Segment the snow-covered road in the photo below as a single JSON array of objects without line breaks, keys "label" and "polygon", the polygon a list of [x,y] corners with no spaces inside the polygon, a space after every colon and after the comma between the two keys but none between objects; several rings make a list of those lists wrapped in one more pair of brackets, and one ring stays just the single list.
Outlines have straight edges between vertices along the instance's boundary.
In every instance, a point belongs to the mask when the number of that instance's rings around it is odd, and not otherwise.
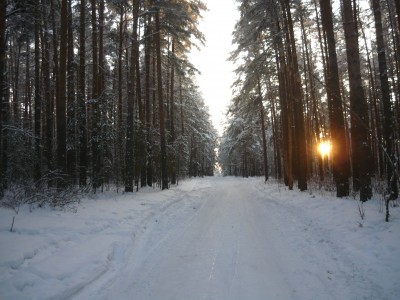
[{"label": "snow-covered road", "polygon": [[198,194],[200,200],[199,207],[194,206],[192,212],[175,224],[170,224],[170,217],[164,213],[157,221],[158,227],[164,223],[169,225],[155,233],[148,232],[149,240],[143,240],[142,251],[137,260],[134,254],[117,277],[107,284],[93,289],[88,289],[89,293],[83,293],[79,299],[123,299],[278,299],[363,299],[377,299],[383,294],[379,287],[359,270],[351,258],[344,253],[336,253],[337,248],[329,242],[329,236],[319,228],[315,229],[309,227],[306,218],[300,217],[297,210],[283,205],[272,195],[260,193],[261,186],[255,186],[254,182],[246,180],[218,180]]},{"label": "snow-covered road", "polygon": [[[100,201],[95,205],[101,209],[89,215],[93,223],[83,222],[94,228],[108,219],[107,226],[90,234],[85,233],[85,239],[92,244],[92,249],[81,239],[82,229],[77,229],[68,239],[63,250],[66,261],[55,267],[57,251],[44,260],[35,262],[35,256],[40,256],[40,248],[31,261],[26,260],[14,270],[7,270],[7,275],[0,279],[0,295],[7,299],[23,299],[28,294],[33,299],[165,299],[391,299],[398,299],[400,292],[398,279],[400,274],[399,211],[394,209],[391,223],[384,223],[382,214],[375,212],[377,202],[371,201],[366,220],[357,219],[355,200],[316,196],[309,193],[290,192],[276,184],[264,184],[261,179],[210,178],[185,182],[171,191],[153,192],[149,191],[141,196],[137,194],[137,206],[127,207],[127,199],[115,203],[110,207]],[[75,274],[81,281],[56,274],[58,269],[68,268],[68,259],[83,266]],[[21,290],[13,281],[17,281],[18,269],[23,278],[28,272],[30,280]],[[52,273],[59,282],[63,282],[58,289],[40,294],[40,290],[51,289],[50,277]],[[51,269],[50,261],[56,269],[44,275],[43,270]],[[2,260],[0,264],[3,268],[12,262]],[[45,279],[40,281],[32,279],[32,274]],[[118,222],[109,221],[112,214]],[[16,291],[5,290],[14,286]],[[154,197],[161,201],[149,201]]]},{"label": "snow-covered road", "polygon": [[[258,199],[251,186],[245,182],[231,181],[223,181],[204,191],[202,196],[203,202],[199,209],[193,208],[193,214],[181,223],[169,229],[165,238],[150,245],[145,245],[145,249],[151,249],[141,261],[128,264],[121,275],[104,290],[95,291],[94,299],[115,299],[115,295],[128,295],[133,299],[291,299],[297,295],[286,273],[286,258],[280,255],[280,245],[275,244],[279,233],[275,233],[270,218],[271,212],[265,214],[268,210],[261,211]],[[161,224],[165,221],[161,219],[157,221]],[[88,298],[85,294],[81,299]]]}]

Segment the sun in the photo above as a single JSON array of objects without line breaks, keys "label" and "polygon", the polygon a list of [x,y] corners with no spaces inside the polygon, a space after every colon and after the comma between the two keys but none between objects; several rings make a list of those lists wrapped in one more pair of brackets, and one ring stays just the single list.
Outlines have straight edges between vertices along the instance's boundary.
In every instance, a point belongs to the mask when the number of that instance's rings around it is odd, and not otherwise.
[{"label": "sun", "polygon": [[332,148],[332,145],[330,141],[323,141],[318,144],[318,150],[322,157],[329,156],[330,152]]}]

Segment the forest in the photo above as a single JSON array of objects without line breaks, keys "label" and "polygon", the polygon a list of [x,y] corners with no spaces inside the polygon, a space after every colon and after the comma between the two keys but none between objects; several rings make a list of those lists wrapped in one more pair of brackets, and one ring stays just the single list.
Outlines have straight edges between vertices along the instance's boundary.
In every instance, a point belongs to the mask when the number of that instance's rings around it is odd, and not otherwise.
[{"label": "forest", "polygon": [[52,205],[62,205],[79,189],[96,193],[113,186],[122,191],[131,192],[145,186],[156,186],[164,189],[184,178],[196,176],[213,176],[216,163],[221,168],[223,175],[275,177],[291,189],[296,185],[302,191],[308,190],[310,183],[331,184],[338,198],[356,194],[363,203],[376,192],[386,196],[387,202],[398,198],[400,99],[400,2],[395,0],[237,0],[232,2],[241,13],[232,34],[236,49],[229,58],[236,66],[236,81],[232,83],[233,94],[223,135],[219,137],[210,120],[209,113],[196,82],[197,71],[188,58],[191,49],[202,46],[207,41],[197,27],[206,4],[198,0],[6,0],[1,2],[0,21],[0,196],[11,203],[23,195],[27,203],[47,201]]},{"label": "forest", "polygon": [[189,49],[204,44],[204,37],[197,27],[201,12],[207,7],[200,1],[78,0],[2,0],[0,23],[1,138],[0,195],[13,199],[22,195],[28,203],[45,201],[53,205],[63,205],[78,189],[95,193],[113,186],[122,191],[131,192],[145,186],[158,186],[164,190],[184,177],[213,175],[217,134],[211,123],[208,110],[195,81],[197,70],[188,59]]},{"label": "forest", "polygon": [[264,176],[266,181],[271,176],[282,180],[290,190],[296,183],[300,190],[307,190],[310,183],[330,183],[338,198],[357,194],[362,202],[369,200],[374,192],[384,195],[387,202],[398,198],[400,95],[400,2],[393,0],[343,0],[339,1],[319,0],[296,1],[282,0],[254,0],[250,1],[237,1],[240,16],[233,33],[233,41],[237,46],[229,58],[237,64],[233,99],[228,110],[228,120],[219,148],[219,160],[225,175]]}]

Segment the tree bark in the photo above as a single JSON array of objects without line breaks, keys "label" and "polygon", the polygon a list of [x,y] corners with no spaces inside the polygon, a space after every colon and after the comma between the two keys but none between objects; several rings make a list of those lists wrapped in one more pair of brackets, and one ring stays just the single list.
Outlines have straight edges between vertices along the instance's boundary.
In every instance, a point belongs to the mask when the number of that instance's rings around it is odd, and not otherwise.
[{"label": "tree bark", "polygon": [[[393,119],[390,96],[390,92],[388,78],[388,71],[386,61],[386,56],[383,32],[381,12],[380,1],[378,0],[372,0],[372,6],[374,14],[377,47],[378,55],[379,73],[381,94],[383,106],[383,126],[384,146],[386,154],[386,162],[387,182],[389,194],[389,198],[392,200],[397,199],[398,195],[397,179],[395,169],[395,159],[393,151],[393,142],[394,138],[393,129]],[[396,6],[399,6],[398,2]]]},{"label": "tree bark", "polygon": [[263,146],[263,163],[264,171],[265,183],[268,179],[268,166],[267,145],[266,136],[265,121],[265,117],[264,106],[262,100],[262,96],[260,79],[258,75],[257,81],[258,87],[258,94],[259,94],[257,99],[260,113],[261,131]]},{"label": "tree bark", "polygon": [[146,139],[147,143],[146,154],[146,180],[148,186],[152,186],[153,179],[152,160],[152,147],[151,132],[152,128],[151,117],[152,116],[151,105],[150,73],[151,72],[150,68],[150,64],[151,52],[152,47],[150,35],[151,31],[151,17],[149,16],[147,21],[147,25],[145,35],[146,36],[145,43],[145,91],[145,102],[146,124]]},{"label": "tree bark", "polygon": [[128,109],[127,122],[126,153],[125,192],[133,192],[134,174],[134,140],[133,142],[134,134],[134,114],[135,92],[135,87],[137,83],[135,79],[137,75],[136,65],[138,61],[136,50],[138,46],[137,43],[137,36],[139,12],[139,0],[135,0],[133,3],[133,25],[132,30],[133,34],[131,46],[131,52],[129,77],[128,98]]},{"label": "tree bark", "polygon": [[103,139],[103,111],[107,101],[105,93],[105,68],[104,45],[104,12],[105,8],[104,4],[104,0],[99,0],[98,19],[98,66],[97,70],[98,74],[97,89],[97,99],[96,103],[97,107],[95,111],[95,120],[97,120],[96,130],[98,143],[97,144],[96,165],[97,169],[95,173],[97,174],[97,186],[103,188],[105,177],[103,162],[106,143]]},{"label": "tree bark", "polygon": [[344,197],[349,195],[349,185],[350,167],[349,158],[347,154],[345,123],[344,118],[342,101],[340,87],[339,75],[337,59],[335,35],[333,27],[333,21],[331,1],[329,0],[320,0],[322,26],[326,37],[328,48],[328,57],[327,61],[328,67],[325,73],[325,79],[329,106],[329,117],[331,133],[331,140],[332,148],[331,152],[332,158],[332,167],[333,175],[336,185],[336,197]]},{"label": "tree bark", "polygon": [[182,137],[185,133],[184,120],[183,97],[182,90],[182,75],[180,75],[179,78],[179,91],[180,109],[180,121],[181,133]]},{"label": "tree bark", "polygon": [[116,177],[116,181],[117,187],[119,187],[122,167],[123,163],[123,141],[124,137],[123,130],[123,116],[122,112],[123,104],[123,66],[122,62],[123,54],[124,31],[125,25],[124,26],[125,10],[124,5],[120,4],[120,12],[118,44],[117,72],[117,92],[118,96],[117,107],[117,122],[116,127],[117,142],[115,146],[116,164],[117,170]]},{"label": "tree bark", "polygon": [[40,9],[40,0],[36,0],[35,11],[34,39],[35,49],[35,59],[34,57],[35,65],[35,87],[34,100],[35,98],[34,107],[34,119],[35,117],[34,131],[35,141],[34,139],[35,157],[34,174],[33,178],[35,182],[38,182],[41,176],[41,116],[42,106],[41,108],[42,101],[41,96],[40,63],[40,32],[39,34],[40,26],[39,22],[41,18]]},{"label": "tree bark", "polygon": [[[170,81],[170,102],[170,127],[171,145],[174,145],[176,137],[175,134],[175,125],[174,116],[175,104],[174,100],[175,94],[174,95],[175,83],[175,40],[176,39],[172,38],[172,48],[171,46],[172,57]],[[176,184],[176,155],[175,153],[171,153],[171,163],[170,161],[171,167],[171,182],[172,184]]]},{"label": "tree bark", "polygon": [[80,0],[80,26],[79,49],[79,71],[78,94],[79,123],[79,168],[79,185],[84,188],[87,184],[87,125],[86,102],[86,52],[86,32],[85,28],[86,18],[86,0]]},{"label": "tree bark", "polygon": [[353,188],[360,191],[360,201],[366,201],[372,197],[370,166],[364,162],[371,162],[371,156],[369,132],[369,120],[367,107],[361,75],[360,64],[360,56],[358,42],[358,34],[356,22],[354,15],[355,11],[352,6],[351,0],[343,0],[343,18],[345,35],[350,91],[351,137],[352,153],[353,177]]},{"label": "tree bark", "polygon": [[303,96],[296,49],[292,18],[290,9],[289,0],[286,0],[284,7],[284,14],[286,18],[288,28],[287,41],[289,74],[290,84],[289,88],[291,91],[290,96],[290,100],[293,104],[294,127],[295,131],[294,139],[295,151],[294,150],[295,158],[295,164],[294,166],[298,181],[298,186],[301,191],[307,190],[307,163],[308,159],[307,150],[304,119],[303,102]]},{"label": "tree bark", "polygon": [[7,1],[2,0],[0,6],[0,199],[4,196],[5,180],[5,170],[4,157],[5,157],[3,136],[3,126],[5,119],[5,108],[7,104],[6,97],[6,81],[5,70],[6,58],[5,53],[6,43],[6,39],[5,35],[6,31],[6,11]]},{"label": "tree bark", "polygon": [[68,0],[68,45],[67,52],[68,50],[67,61],[67,136],[70,143],[67,148],[66,158],[67,160],[67,171],[72,183],[73,182],[77,182],[77,154],[77,138],[78,140],[76,129],[76,108],[75,97],[76,93],[75,88],[75,74],[74,51],[73,29],[72,6],[72,0]]},{"label": "tree bark", "polygon": [[157,8],[155,19],[155,29],[156,33],[155,37],[155,41],[157,65],[157,84],[159,111],[159,126],[160,134],[161,156],[161,186],[162,190],[168,189],[168,180],[167,165],[166,144],[164,114],[163,88],[162,83],[162,68],[161,51],[160,14],[159,8]]},{"label": "tree bark", "polygon": [[60,42],[60,48],[59,65],[57,81],[56,104],[56,113],[57,135],[57,167],[59,171],[63,174],[67,174],[66,155],[66,73],[67,61],[68,17],[68,0],[62,0],[61,5]]}]

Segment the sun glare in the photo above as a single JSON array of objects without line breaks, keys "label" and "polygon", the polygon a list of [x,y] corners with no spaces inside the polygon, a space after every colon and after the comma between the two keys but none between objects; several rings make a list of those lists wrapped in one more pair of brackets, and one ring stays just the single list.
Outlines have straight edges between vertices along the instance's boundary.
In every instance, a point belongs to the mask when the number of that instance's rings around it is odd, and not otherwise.
[{"label": "sun glare", "polygon": [[321,141],[318,146],[318,150],[322,157],[329,156],[332,146],[330,141]]}]

